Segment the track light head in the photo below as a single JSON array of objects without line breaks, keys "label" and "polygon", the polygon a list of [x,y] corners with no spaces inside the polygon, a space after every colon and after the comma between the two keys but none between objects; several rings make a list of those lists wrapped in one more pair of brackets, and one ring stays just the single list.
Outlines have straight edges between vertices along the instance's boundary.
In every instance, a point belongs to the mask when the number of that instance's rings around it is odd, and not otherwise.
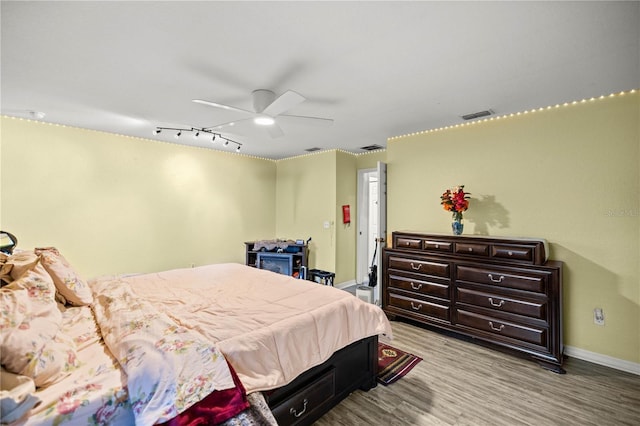
[{"label": "track light head", "polygon": [[216,138],[216,136],[214,133],[212,137],[212,142],[215,142]]},{"label": "track light head", "polygon": [[241,147],[239,144],[236,149],[236,152],[239,152],[241,148]]},{"label": "track light head", "polygon": [[197,139],[199,137],[200,133],[201,132],[197,131],[196,132],[194,135],[194,139]]},{"label": "track light head", "polygon": [[228,146],[229,144],[229,140],[225,140],[224,145],[224,146]]},{"label": "track light head", "polygon": [[177,132],[175,136],[176,140],[177,139],[181,136],[182,132],[181,130]]},{"label": "track light head", "polygon": [[155,130],[154,129],[154,134],[156,135],[160,134],[162,130],[158,128]]}]

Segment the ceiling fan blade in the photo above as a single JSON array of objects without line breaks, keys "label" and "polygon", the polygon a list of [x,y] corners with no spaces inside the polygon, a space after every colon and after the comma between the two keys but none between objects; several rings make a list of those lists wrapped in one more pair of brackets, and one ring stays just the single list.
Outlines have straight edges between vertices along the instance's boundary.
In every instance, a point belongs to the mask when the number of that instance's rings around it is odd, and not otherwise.
[{"label": "ceiling fan blade", "polygon": [[208,130],[218,130],[223,128],[235,126],[236,124],[250,120],[252,120],[252,118],[247,118],[245,119],[235,120],[228,122],[223,123],[212,126],[206,127],[203,129]]},{"label": "ceiling fan blade", "polygon": [[198,99],[194,99],[193,102],[209,106],[211,106],[224,109],[226,110],[233,111],[254,115],[256,114],[252,111],[247,110],[214,102]]},{"label": "ceiling fan blade", "polygon": [[271,137],[272,138],[279,138],[284,136],[284,133],[281,127],[276,123],[273,124],[266,127],[267,131]]},{"label": "ceiling fan blade", "polygon": [[324,127],[329,127],[333,124],[334,120],[332,119],[317,117],[302,116],[292,115],[285,115],[283,114],[278,116],[278,119],[284,118],[292,121],[296,121],[303,122],[306,124],[319,126]]},{"label": "ceiling fan blade", "polygon": [[281,95],[277,98],[262,111],[262,113],[274,117],[284,112],[305,101],[307,99],[299,94],[293,91],[289,90]]}]

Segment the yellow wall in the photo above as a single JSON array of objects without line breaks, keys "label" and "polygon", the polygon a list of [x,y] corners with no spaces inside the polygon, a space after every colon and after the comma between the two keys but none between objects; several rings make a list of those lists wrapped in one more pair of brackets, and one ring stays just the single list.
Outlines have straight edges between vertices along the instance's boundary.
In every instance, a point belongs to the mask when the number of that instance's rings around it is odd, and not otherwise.
[{"label": "yellow wall", "polygon": [[[310,267],[330,271],[335,271],[335,261],[336,239],[335,231],[336,223],[335,203],[336,197],[336,151],[328,151],[277,161],[276,208],[276,236],[283,239],[312,238],[310,245],[309,262]],[[329,229],[324,229],[324,222],[329,222]]]},{"label": "yellow wall", "polygon": [[272,161],[209,150],[2,117],[1,227],[15,234],[19,239],[19,247],[55,245],[82,274],[89,277],[107,273],[145,272],[218,262],[244,262],[244,241],[260,238],[271,238],[275,232],[275,190],[276,164]]},{"label": "yellow wall", "polygon": [[365,169],[375,169],[378,162],[386,162],[386,150],[377,150],[356,155],[356,166],[358,170]]},{"label": "yellow wall", "polygon": [[[335,253],[336,263],[335,274],[336,272],[335,282],[340,283],[355,280],[356,270],[356,255],[357,203],[357,181],[356,156],[352,154],[341,151],[336,151],[336,193],[335,214],[337,219],[336,234],[336,249]],[[350,205],[351,224],[344,224],[343,220],[342,205]]]},{"label": "yellow wall", "polygon": [[[552,259],[564,261],[564,324],[566,345],[637,363],[640,359],[640,200],[639,152],[640,148],[640,106],[639,93],[601,99],[454,128],[390,139],[387,148],[388,174],[388,231],[403,229],[450,233],[451,215],[441,208],[439,197],[446,188],[461,184],[472,194],[470,208],[465,214],[465,234],[540,237],[550,241]],[[593,310],[596,306],[604,309],[606,324],[598,327],[593,321]]]}]

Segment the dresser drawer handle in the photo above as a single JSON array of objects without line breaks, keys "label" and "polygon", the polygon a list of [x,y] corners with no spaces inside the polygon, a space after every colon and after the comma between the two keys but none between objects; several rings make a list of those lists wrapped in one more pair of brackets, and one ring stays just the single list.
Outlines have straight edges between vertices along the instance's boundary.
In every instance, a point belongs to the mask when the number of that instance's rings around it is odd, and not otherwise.
[{"label": "dresser drawer handle", "polygon": [[422,264],[418,264],[417,268],[412,261],[410,264],[410,265],[413,270],[420,270],[422,266]]},{"label": "dresser drawer handle", "polygon": [[469,252],[473,252],[473,248],[469,247],[468,250]]},{"label": "dresser drawer handle", "polygon": [[513,252],[512,251],[508,251],[508,256],[513,256]]},{"label": "dresser drawer handle", "polygon": [[438,249],[439,249],[439,244],[435,244],[435,248]]},{"label": "dresser drawer handle", "polygon": [[493,322],[489,321],[489,325],[492,330],[500,332],[504,329],[504,324],[500,324],[500,326],[495,328]]},{"label": "dresser drawer handle", "polygon": [[420,290],[422,288],[423,284],[421,283],[420,282],[417,286],[413,283],[415,282],[411,282],[410,284],[412,288],[412,289],[416,290]]},{"label": "dresser drawer handle", "polygon": [[422,304],[418,304],[418,306],[415,306],[412,300],[411,305],[412,309],[416,310],[417,311],[421,309],[422,308]]},{"label": "dresser drawer handle", "polygon": [[306,410],[308,402],[308,399],[305,398],[303,401],[303,407],[302,411],[298,413],[293,407],[291,408],[290,409],[290,414],[294,415],[297,419],[298,418],[304,414]]},{"label": "dresser drawer handle", "polygon": [[488,299],[491,305],[495,307],[502,307],[505,302],[504,300],[500,300],[500,302],[499,303],[495,303],[493,299],[494,298],[489,297]]},{"label": "dresser drawer handle", "polygon": [[505,278],[502,274],[498,279],[494,279],[493,275],[492,274],[488,274],[488,278],[493,282],[497,283],[501,283],[504,279]]}]

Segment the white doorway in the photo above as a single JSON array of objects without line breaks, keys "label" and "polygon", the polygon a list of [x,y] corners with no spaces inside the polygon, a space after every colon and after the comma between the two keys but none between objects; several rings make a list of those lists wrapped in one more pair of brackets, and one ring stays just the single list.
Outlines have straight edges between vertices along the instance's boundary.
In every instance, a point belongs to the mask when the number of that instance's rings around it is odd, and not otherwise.
[{"label": "white doorway", "polygon": [[[378,268],[378,281],[374,289],[374,302],[380,305],[381,249],[385,244],[377,244],[380,237],[385,238],[386,228],[386,163],[379,163],[377,169],[366,169],[358,170],[358,209],[357,264],[356,282],[360,285],[369,285],[369,274],[375,252],[376,258],[374,263]],[[379,174],[383,174],[382,179]]]}]

